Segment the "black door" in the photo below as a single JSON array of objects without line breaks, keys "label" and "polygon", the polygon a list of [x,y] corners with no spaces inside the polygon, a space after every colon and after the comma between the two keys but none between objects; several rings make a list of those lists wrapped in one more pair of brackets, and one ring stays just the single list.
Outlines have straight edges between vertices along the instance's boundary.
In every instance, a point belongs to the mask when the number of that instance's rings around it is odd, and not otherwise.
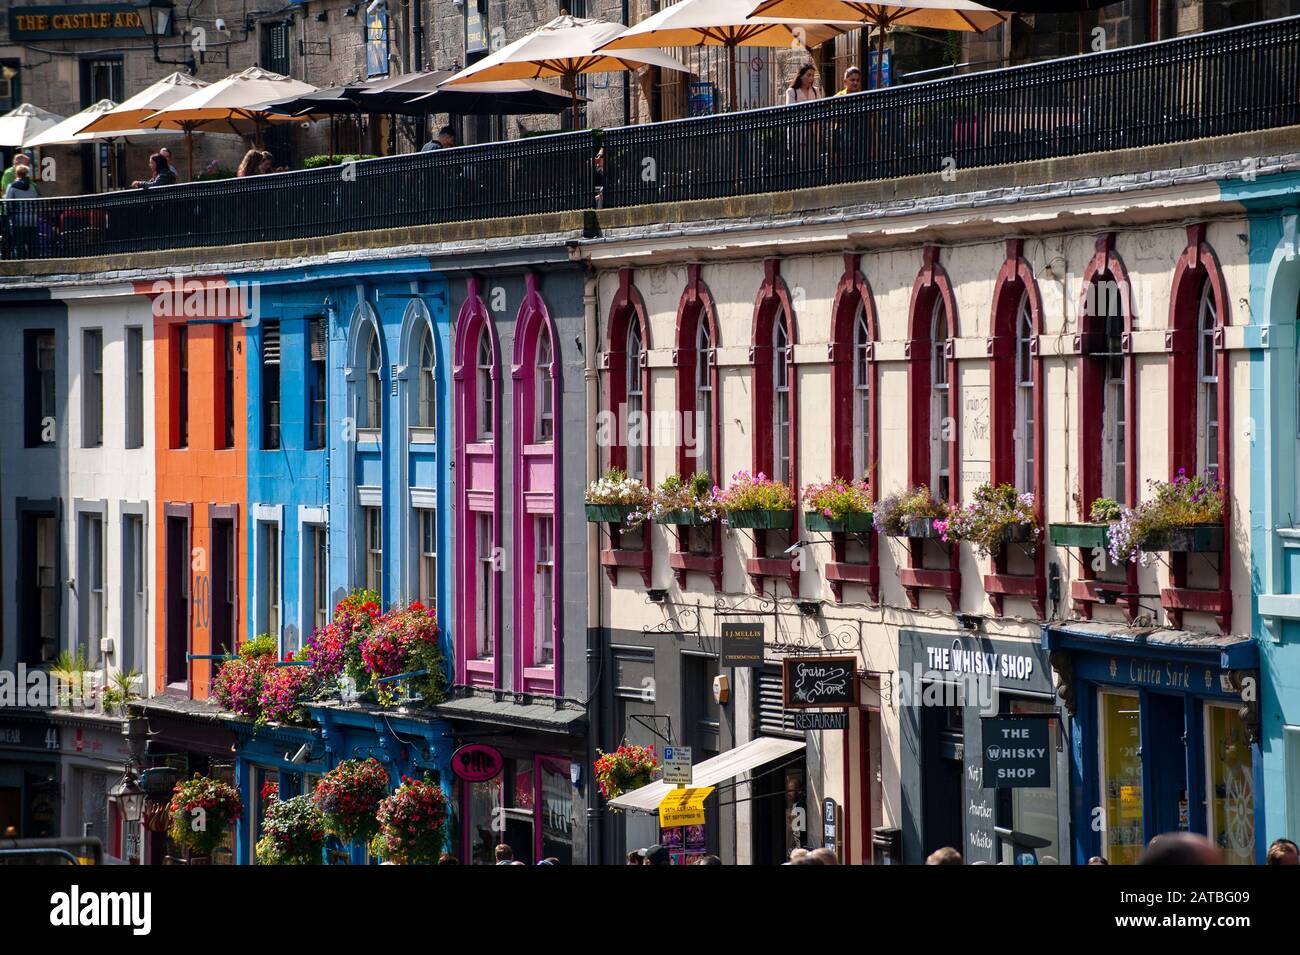
[{"label": "black door", "polygon": [[1149,760],[1150,791],[1146,796],[1147,838],[1188,828],[1187,740],[1191,734],[1186,732],[1184,697],[1157,693],[1149,693],[1143,702],[1141,716],[1145,725],[1142,732],[1143,761]]},{"label": "black door", "polygon": [[[209,599],[212,610],[211,637],[213,655],[234,653],[234,590],[235,584],[233,575],[234,547],[234,522],[227,519],[217,519],[212,522],[213,545],[212,550],[212,586]],[[214,673],[217,664],[214,660]]]},{"label": "black door", "polygon": [[949,847],[962,851],[964,846],[963,825],[963,774],[964,738],[961,707],[923,706],[921,710],[923,736],[921,779],[923,816],[922,825],[923,854],[927,856],[938,848]]},{"label": "black door", "polygon": [[189,616],[189,544],[188,521],[180,517],[167,517],[166,522],[166,680],[169,685],[185,684],[188,680],[188,662],[190,621]]}]

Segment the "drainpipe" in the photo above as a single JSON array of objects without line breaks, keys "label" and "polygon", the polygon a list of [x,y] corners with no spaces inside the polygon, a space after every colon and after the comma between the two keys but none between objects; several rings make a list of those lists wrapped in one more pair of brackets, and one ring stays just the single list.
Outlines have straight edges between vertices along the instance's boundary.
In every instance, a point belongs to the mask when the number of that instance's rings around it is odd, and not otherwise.
[{"label": "drainpipe", "polygon": [[423,68],[423,60],[422,51],[424,39],[424,34],[422,8],[423,0],[411,0],[412,10],[412,43],[411,56],[412,70],[419,73]]},{"label": "drainpipe", "polygon": [[[623,99],[623,126],[631,125],[631,85],[633,74],[632,70],[624,70]],[[630,7],[629,0],[622,0],[621,7],[621,23],[629,25]],[[590,342],[596,341],[593,337]]]},{"label": "drainpipe", "polygon": [[[587,762],[583,773],[587,781],[586,833],[589,859],[602,863],[600,814],[595,789],[589,778],[595,756],[603,697],[598,686],[603,669],[601,627],[603,617],[602,590],[599,565],[590,558],[598,554],[600,525],[587,523],[588,608],[586,649],[588,713]],[[598,340],[598,282],[595,271],[588,268],[584,286],[584,375],[589,427],[593,427],[600,404],[600,376],[595,360]],[[596,479],[599,466],[599,450],[593,435],[589,434],[586,443],[586,474],[588,483]]]}]

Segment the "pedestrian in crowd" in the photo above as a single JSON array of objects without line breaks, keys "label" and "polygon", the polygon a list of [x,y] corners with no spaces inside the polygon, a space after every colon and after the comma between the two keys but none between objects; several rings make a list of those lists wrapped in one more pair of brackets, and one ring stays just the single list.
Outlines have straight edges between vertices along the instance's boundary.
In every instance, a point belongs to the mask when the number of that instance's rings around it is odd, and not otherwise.
[{"label": "pedestrian in crowd", "polygon": [[168,185],[175,184],[177,180],[175,174],[170,168],[166,160],[161,154],[155,153],[149,157],[152,178],[148,180],[137,180],[132,183],[132,188]]},{"label": "pedestrian in crowd", "polygon": [[514,854],[512,848],[504,843],[496,845],[495,852],[495,857],[496,865],[510,865],[514,863]]},{"label": "pedestrian in crowd", "polygon": [[0,195],[2,195],[14,181],[16,177],[16,170],[19,165],[26,166],[30,173],[31,167],[31,158],[26,154],[20,151],[15,154],[11,164],[0,177]]},{"label": "pedestrian in crowd", "polygon": [[1294,841],[1284,838],[1279,838],[1269,846],[1266,857],[1266,865],[1300,865],[1300,850]]},{"label": "pedestrian in crowd", "polygon": [[691,864],[698,865],[723,865],[722,861],[718,856],[711,854],[705,854],[695,857]]},{"label": "pedestrian in crowd", "polygon": [[626,853],[626,865],[638,866],[643,864],[643,861],[640,850],[631,850]]},{"label": "pedestrian in crowd", "polygon": [[641,850],[643,858],[643,865],[659,865],[666,866],[671,864],[671,859],[669,849],[665,846],[657,844]]},{"label": "pedestrian in crowd", "polygon": [[785,103],[790,104],[822,98],[816,87],[816,70],[812,63],[807,63],[800,69],[791,83],[785,94]]},{"label": "pedestrian in crowd", "polygon": [[809,854],[809,849],[802,847],[795,847],[790,851],[789,858],[789,864],[794,864],[799,862],[799,860],[805,857]]},{"label": "pedestrian in crowd", "polygon": [[808,855],[814,858],[824,865],[839,865],[840,863],[837,855],[833,849],[824,846],[813,850]]},{"label": "pedestrian in crowd", "polygon": [[861,70],[856,66],[850,66],[845,72],[843,77],[844,87],[834,94],[836,97],[848,95],[861,92],[862,88],[862,77]]},{"label": "pedestrian in crowd", "polygon": [[39,198],[39,194],[31,180],[30,166],[26,164],[14,164],[15,178],[3,193],[6,221],[6,258],[28,258],[33,252],[38,224],[35,208],[27,209],[13,205],[14,201]]},{"label": "pedestrian in crowd", "polygon": [[260,154],[261,158],[258,167],[259,174],[268,174],[275,171],[273,154],[268,151],[262,151]]},{"label": "pedestrian in crowd", "polygon": [[1173,832],[1156,835],[1148,844],[1138,861],[1138,865],[1223,865],[1222,853],[1205,836],[1188,832]]},{"label": "pedestrian in crowd", "polygon": [[460,865],[460,861],[456,856],[445,852],[440,855],[437,865]]},{"label": "pedestrian in crowd", "polygon": [[179,174],[173,162],[173,158],[169,147],[161,147],[158,151],[161,156],[166,160],[169,169],[176,182],[179,182]]},{"label": "pedestrian in crowd", "polygon": [[547,857],[540,860],[536,863],[539,866],[556,866],[561,865],[557,857]]},{"label": "pedestrian in crowd", "polygon": [[962,855],[954,847],[943,847],[931,853],[927,858],[925,864],[928,865],[964,865],[964,861]]},{"label": "pedestrian in crowd", "polygon": [[450,148],[455,146],[455,130],[449,125],[441,128],[433,139],[428,142],[422,147],[421,152],[430,152],[442,148]]},{"label": "pedestrian in crowd", "polygon": [[259,167],[262,161],[262,154],[261,150],[251,149],[246,152],[239,165],[236,174],[237,178],[249,177],[254,176],[259,174]]},{"label": "pedestrian in crowd", "polygon": [[1091,866],[1095,865],[1102,866],[1108,866],[1109,864],[1108,860],[1101,856],[1093,856],[1087,861],[1087,865]]}]

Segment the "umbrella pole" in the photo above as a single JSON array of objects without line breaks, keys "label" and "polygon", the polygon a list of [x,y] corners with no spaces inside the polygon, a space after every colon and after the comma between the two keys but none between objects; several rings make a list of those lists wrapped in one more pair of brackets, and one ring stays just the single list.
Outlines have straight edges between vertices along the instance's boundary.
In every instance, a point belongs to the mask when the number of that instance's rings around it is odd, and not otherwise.
[{"label": "umbrella pole", "polygon": [[187,150],[187,161],[188,177],[191,182],[194,182],[193,163],[193,129],[187,126],[185,129],[185,134]]},{"label": "umbrella pole", "polygon": [[577,73],[575,72],[570,76],[571,84],[572,118],[573,128],[575,130],[579,129],[578,100],[578,95],[576,85]]},{"label": "umbrella pole", "polygon": [[728,63],[729,73],[728,83],[729,99],[729,108],[733,113],[737,108],[737,62],[736,45],[733,43],[727,46]]}]

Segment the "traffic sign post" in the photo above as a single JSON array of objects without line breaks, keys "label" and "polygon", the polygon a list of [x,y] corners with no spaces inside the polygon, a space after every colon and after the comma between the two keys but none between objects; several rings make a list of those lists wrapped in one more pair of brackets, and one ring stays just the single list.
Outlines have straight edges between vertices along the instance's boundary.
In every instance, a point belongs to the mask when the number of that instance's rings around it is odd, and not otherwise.
[{"label": "traffic sign post", "polygon": [[662,782],[679,786],[689,786],[693,781],[692,751],[691,747],[667,746],[664,749],[664,756]]}]

